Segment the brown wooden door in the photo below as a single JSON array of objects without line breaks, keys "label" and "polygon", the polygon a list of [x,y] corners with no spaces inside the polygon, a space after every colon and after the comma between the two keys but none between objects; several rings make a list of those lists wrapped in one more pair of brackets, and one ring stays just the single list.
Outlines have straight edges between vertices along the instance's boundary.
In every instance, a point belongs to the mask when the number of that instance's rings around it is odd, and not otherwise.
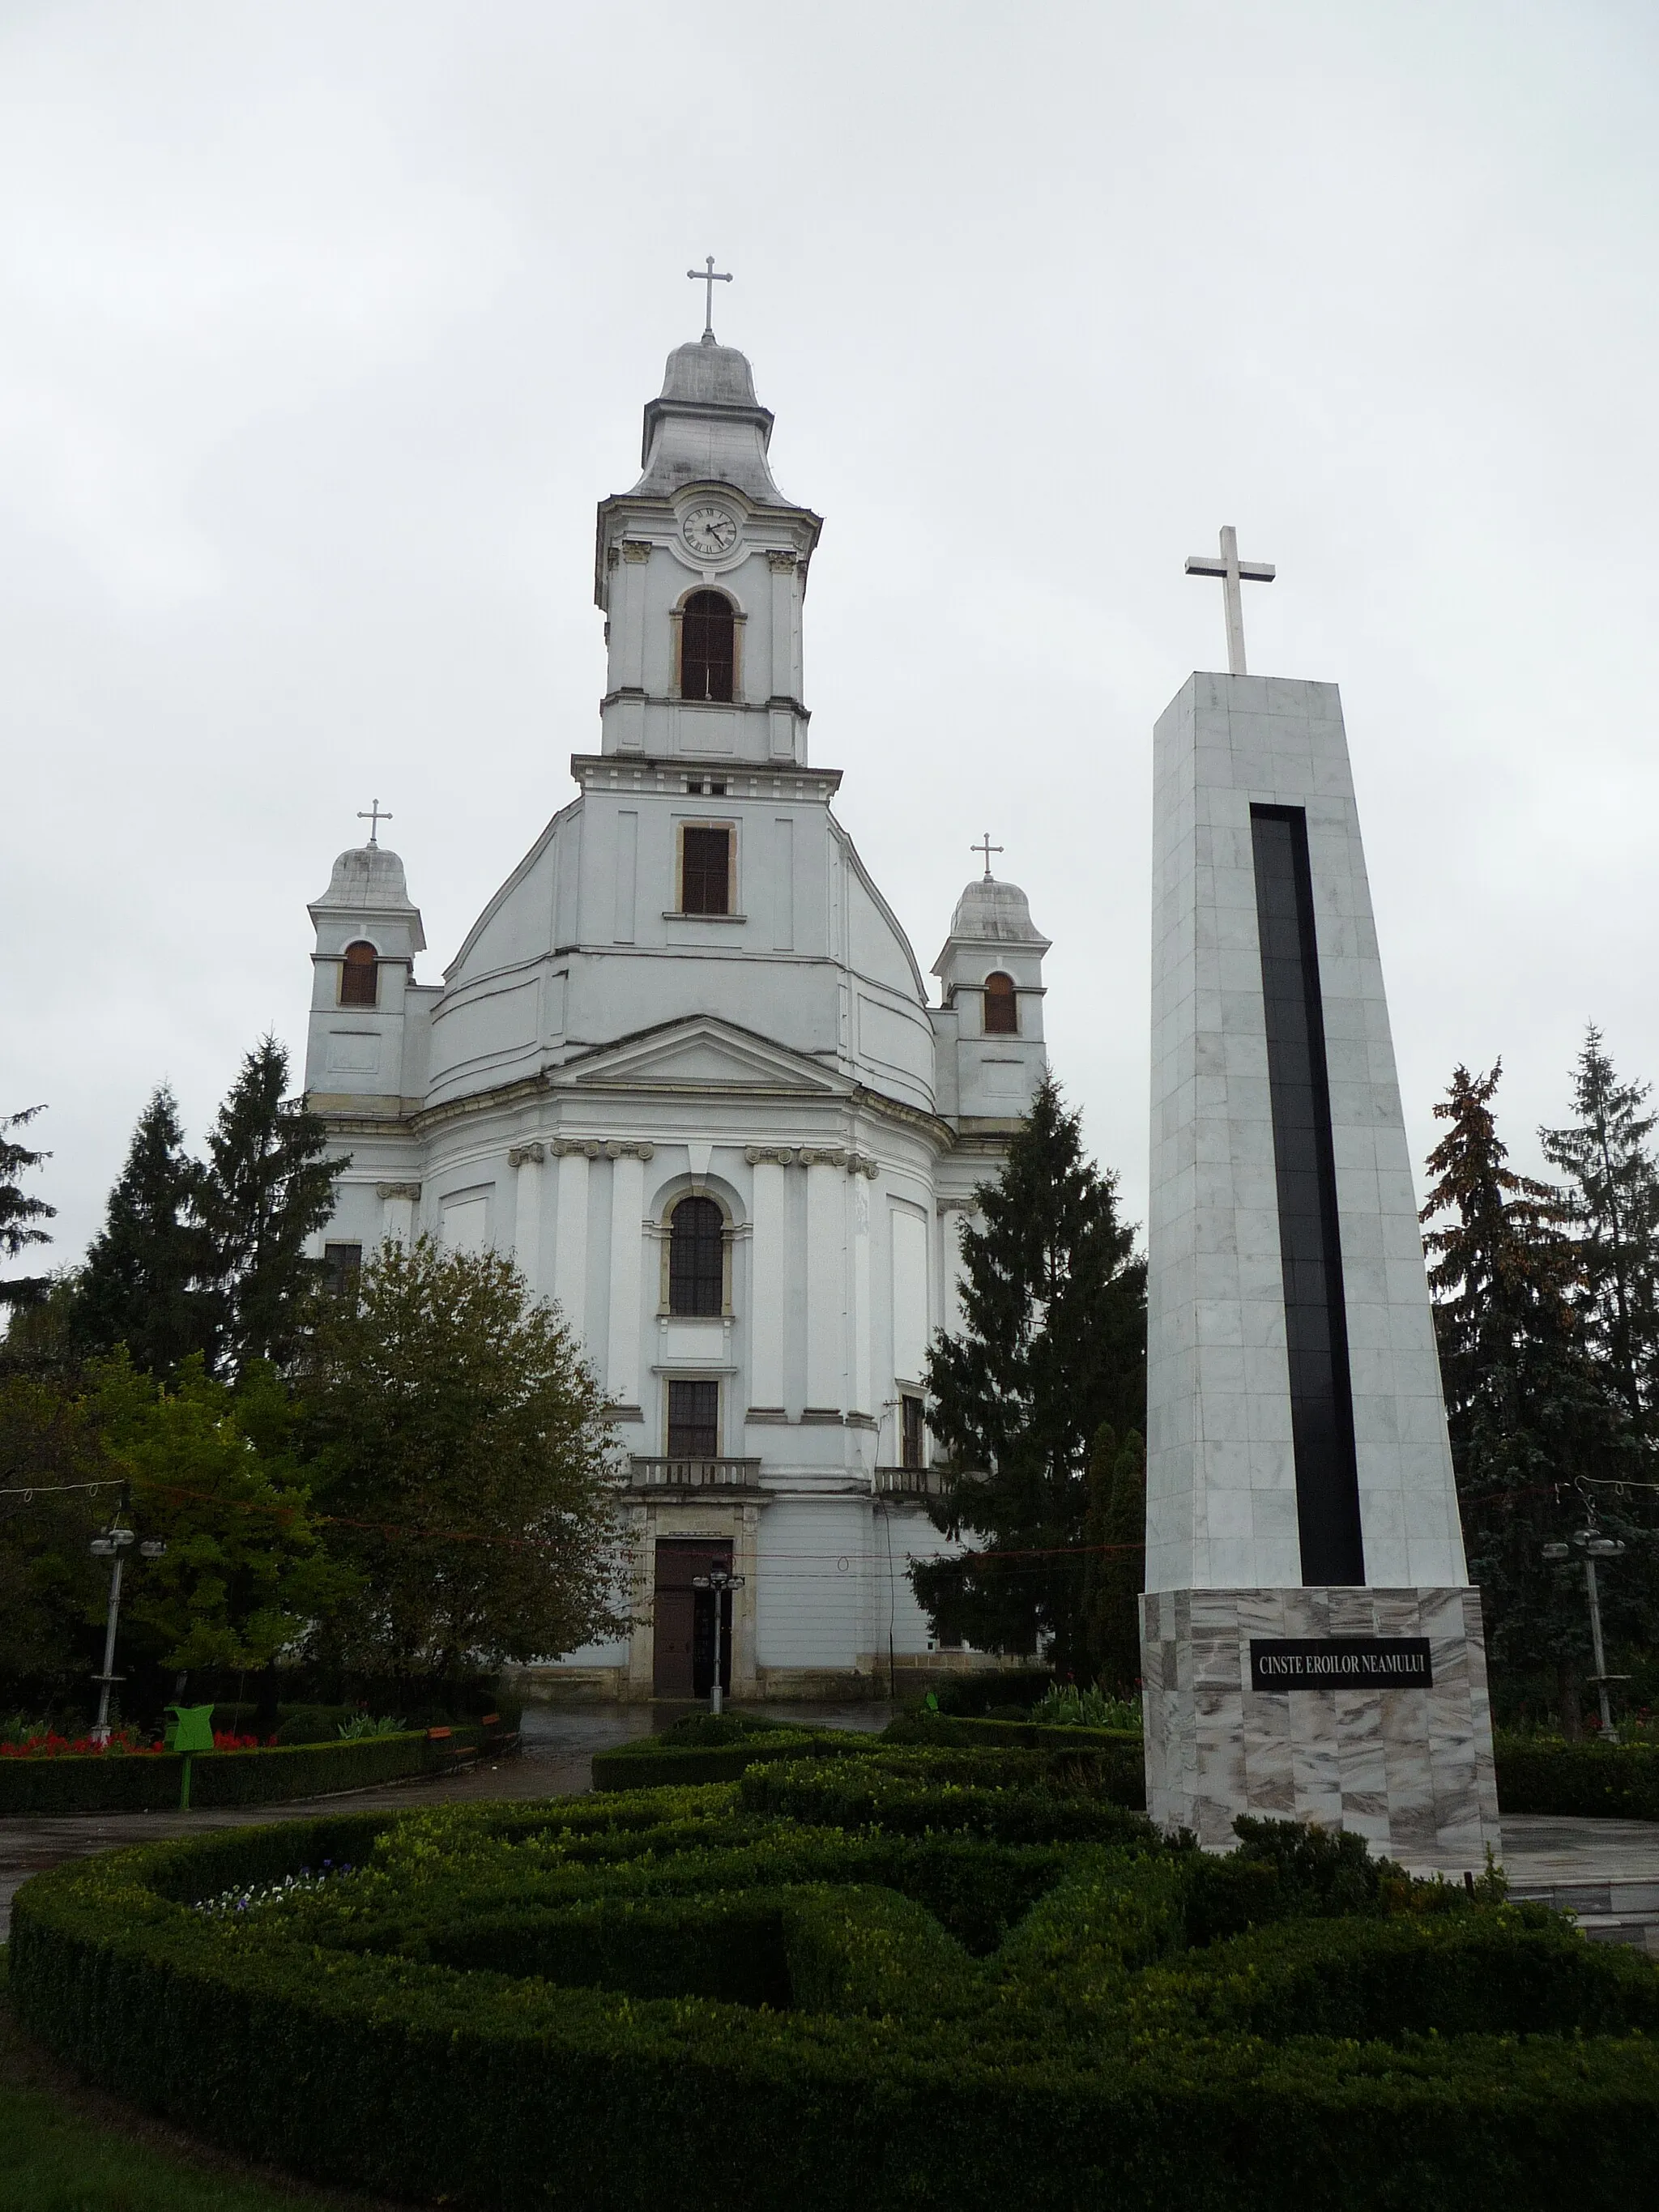
[{"label": "brown wooden door", "polygon": [[[707,1694],[712,1686],[714,1620],[711,1594],[693,1589],[693,1578],[718,1565],[731,1569],[732,1547],[729,1542],[692,1540],[659,1540],[655,1548],[653,1695],[666,1699],[688,1699]],[[729,1630],[721,1655],[724,1686],[730,1687]]]}]

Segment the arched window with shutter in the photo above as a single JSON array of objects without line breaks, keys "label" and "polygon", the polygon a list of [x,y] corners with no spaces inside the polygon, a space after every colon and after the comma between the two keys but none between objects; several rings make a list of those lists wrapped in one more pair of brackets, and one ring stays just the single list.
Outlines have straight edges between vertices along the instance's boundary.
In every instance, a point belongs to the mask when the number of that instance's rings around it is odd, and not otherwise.
[{"label": "arched window with shutter", "polygon": [[681,615],[680,695],[684,700],[728,702],[734,699],[735,623],[732,604],[719,592],[705,590],[693,592],[685,602]]},{"label": "arched window with shutter", "polygon": [[998,971],[988,975],[984,987],[984,1032],[988,1035],[1017,1035],[1018,1031],[1018,1003],[1013,980],[1007,973]]},{"label": "arched window with shutter", "polygon": [[339,1001],[342,1006],[374,1007],[378,1002],[378,957],[374,945],[360,940],[346,946],[342,961]]},{"label": "arched window with shutter", "polygon": [[719,1316],[724,1309],[725,1248],[724,1219],[720,1206],[705,1196],[688,1196],[675,1206],[670,1224],[669,1280],[669,1312],[675,1316]]}]

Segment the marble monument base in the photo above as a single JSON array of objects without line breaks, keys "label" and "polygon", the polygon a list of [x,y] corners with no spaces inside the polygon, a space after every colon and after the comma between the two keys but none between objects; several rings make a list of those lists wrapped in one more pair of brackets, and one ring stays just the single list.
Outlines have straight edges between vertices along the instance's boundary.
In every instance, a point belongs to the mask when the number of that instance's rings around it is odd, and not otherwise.
[{"label": "marble monument base", "polygon": [[[1140,1601],[1147,1807],[1155,1823],[1192,1829],[1206,1846],[1231,1846],[1238,1814],[1312,1821],[1362,1834],[1375,1851],[1417,1868],[1480,1869],[1500,1844],[1480,1598],[1474,1588],[1323,1588],[1182,1589],[1146,1594]],[[1252,1688],[1251,1642],[1320,1647],[1334,1638],[1379,1639],[1385,1666],[1401,1639],[1427,1639],[1430,1687],[1297,1686],[1281,1691]],[[1264,1650],[1262,1668],[1286,1663]]]}]

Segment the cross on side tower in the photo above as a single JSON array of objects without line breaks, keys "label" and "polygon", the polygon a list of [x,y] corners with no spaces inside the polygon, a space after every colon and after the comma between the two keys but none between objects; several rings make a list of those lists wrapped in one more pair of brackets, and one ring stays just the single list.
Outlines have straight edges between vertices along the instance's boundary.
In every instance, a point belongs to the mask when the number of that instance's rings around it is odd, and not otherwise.
[{"label": "cross on side tower", "polygon": [[984,881],[993,880],[989,862],[992,853],[1000,854],[1006,849],[1000,845],[993,845],[988,838],[988,831],[983,834],[981,842],[969,848],[977,854],[982,854],[984,860]]},{"label": "cross on side tower", "polygon": [[378,848],[378,823],[380,819],[391,820],[394,818],[391,811],[380,810],[376,799],[372,801],[372,811],[359,811],[357,818],[371,820],[371,834],[368,842],[369,847]]},{"label": "cross on side tower", "polygon": [[1273,563],[1241,561],[1237,550],[1236,527],[1228,525],[1220,530],[1220,556],[1189,556],[1185,563],[1185,573],[1223,579],[1230,674],[1246,675],[1241,582],[1246,580],[1273,581],[1276,574]]},{"label": "cross on side tower", "polygon": [[706,289],[705,329],[702,335],[704,343],[715,343],[712,325],[712,307],[713,284],[716,282],[733,282],[731,272],[720,273],[715,271],[713,254],[706,257],[706,266],[704,270],[690,270],[686,272],[690,280],[705,283]]}]

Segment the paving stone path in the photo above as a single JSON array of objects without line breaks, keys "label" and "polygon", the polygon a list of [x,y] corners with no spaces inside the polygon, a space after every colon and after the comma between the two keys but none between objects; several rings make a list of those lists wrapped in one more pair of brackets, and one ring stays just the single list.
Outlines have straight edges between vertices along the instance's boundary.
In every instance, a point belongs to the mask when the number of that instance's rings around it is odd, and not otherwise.
[{"label": "paving stone path", "polygon": [[[645,1705],[579,1707],[526,1706],[520,1755],[493,1763],[482,1759],[452,1775],[274,1806],[219,1810],[0,1819],[0,1942],[8,1933],[12,1898],[23,1880],[70,1858],[126,1844],[229,1827],[313,1817],[322,1809],[356,1810],[579,1794],[591,1789],[593,1753],[660,1729],[678,1713],[696,1708]],[[890,1718],[890,1705],[873,1703],[854,1705],[767,1706],[768,1718],[810,1720],[822,1725],[879,1731]]]}]

